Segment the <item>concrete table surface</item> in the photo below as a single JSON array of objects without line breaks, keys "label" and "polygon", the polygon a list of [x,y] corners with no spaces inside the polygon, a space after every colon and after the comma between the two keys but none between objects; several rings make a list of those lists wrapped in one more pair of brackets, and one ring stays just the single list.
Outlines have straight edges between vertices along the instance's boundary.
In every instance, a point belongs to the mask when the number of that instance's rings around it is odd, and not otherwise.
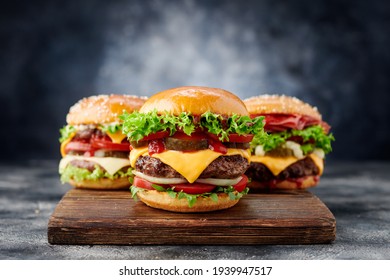
[{"label": "concrete table surface", "polygon": [[336,239],[332,244],[312,245],[213,246],[200,246],[196,245],[180,246],[92,246],[50,245],[47,240],[47,225],[49,218],[60,199],[70,186],[61,184],[57,172],[58,162],[53,160],[45,161],[37,161],[10,164],[0,163],[0,259],[77,259],[107,260],[124,259],[134,260],[139,259],[155,260],[160,259],[267,259],[273,260],[338,259],[361,259],[365,260],[378,259],[390,259],[390,162],[327,162],[319,186],[309,189],[326,204],[336,218]]}]

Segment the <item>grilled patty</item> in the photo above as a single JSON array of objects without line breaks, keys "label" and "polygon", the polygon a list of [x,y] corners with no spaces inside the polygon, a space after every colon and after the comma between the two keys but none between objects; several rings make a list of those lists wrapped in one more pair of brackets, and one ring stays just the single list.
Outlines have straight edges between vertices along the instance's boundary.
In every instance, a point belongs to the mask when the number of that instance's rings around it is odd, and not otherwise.
[{"label": "grilled patty", "polygon": [[[231,179],[236,178],[242,175],[247,169],[249,167],[249,163],[246,159],[239,155],[234,155],[230,156],[221,156],[214,160],[201,174],[199,178],[208,178]],[[150,176],[156,177],[171,178],[185,178],[171,167],[160,160],[149,156],[142,156],[137,159],[136,164],[136,170]]]},{"label": "grilled patty", "polygon": [[284,170],[276,176],[272,174],[272,173],[264,164],[255,162],[251,162],[249,167],[245,174],[250,178],[255,181],[262,182],[267,182],[273,180],[285,180],[289,178],[298,178],[306,176],[319,175],[319,170],[311,158],[307,157],[294,163],[289,166]]}]

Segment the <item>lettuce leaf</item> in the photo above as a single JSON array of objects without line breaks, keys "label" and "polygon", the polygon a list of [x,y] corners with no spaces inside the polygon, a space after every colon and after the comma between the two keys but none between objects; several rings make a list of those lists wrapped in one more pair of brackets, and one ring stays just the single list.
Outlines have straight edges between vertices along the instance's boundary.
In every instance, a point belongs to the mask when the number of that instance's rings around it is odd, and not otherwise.
[{"label": "lettuce leaf", "polygon": [[92,180],[96,181],[102,178],[115,179],[126,177],[133,177],[132,170],[134,170],[130,167],[125,171],[120,170],[112,175],[100,168],[96,165],[94,170],[92,172],[87,169],[78,167],[68,164],[60,173],[61,177],[60,179],[62,183],[70,182],[68,181],[73,180],[79,182],[85,180]]},{"label": "lettuce leaf", "polygon": [[221,141],[228,141],[229,133],[236,133],[240,135],[251,134],[262,134],[264,133],[263,129],[264,125],[263,121],[264,117],[257,117],[252,119],[248,116],[244,116],[232,115],[231,117],[225,118],[217,114],[207,112],[201,115],[198,122],[194,122],[194,118],[191,114],[183,113],[177,116],[168,113],[162,114],[158,114],[156,110],[146,113],[134,112],[130,114],[125,113],[119,117],[123,121],[122,132],[132,141],[138,141],[151,134],[161,131],[169,131],[171,136],[179,129],[188,135],[191,135],[198,127],[212,134],[217,135]]},{"label": "lettuce leaf", "polygon": [[102,131],[106,133],[106,132],[110,132],[111,134],[115,134],[117,132],[122,130],[122,124],[116,123],[112,123],[114,124],[102,125],[99,127],[101,130]]},{"label": "lettuce leaf", "polygon": [[[161,131],[169,131],[171,135],[177,130],[176,125],[178,117],[171,115],[159,115],[156,110],[146,113],[141,113],[136,111],[131,113],[132,114],[126,112],[119,117],[123,122],[122,131],[130,140],[134,141],[138,141],[148,135]],[[189,117],[185,116],[181,122],[181,126],[185,128],[185,130],[188,134],[192,133],[191,127],[187,125]]]},{"label": "lettuce leaf", "polygon": [[65,125],[64,127],[60,129],[60,135],[59,142],[61,143],[70,138],[72,134],[76,132],[76,128],[70,125]]},{"label": "lettuce leaf", "polygon": [[331,152],[332,148],[331,144],[335,139],[332,133],[326,134],[321,126],[316,125],[314,126],[308,127],[302,130],[297,130],[293,129],[275,133],[266,133],[259,135],[255,135],[255,136],[251,143],[251,149],[254,150],[257,145],[263,145],[264,152],[270,151],[278,147],[286,142],[290,137],[297,136],[301,137],[303,141],[301,148],[304,154],[307,154],[311,152],[316,148],[322,149],[326,154]]},{"label": "lettuce leaf", "polygon": [[234,133],[239,135],[252,134],[261,134],[265,132],[263,132],[264,122],[263,124],[264,117],[257,117],[252,119],[248,116],[239,116],[235,114],[230,117],[225,119],[220,115],[209,112],[205,112],[207,113],[202,114],[200,120],[200,127],[207,129],[208,132],[217,135],[221,141],[229,141],[229,134]]}]

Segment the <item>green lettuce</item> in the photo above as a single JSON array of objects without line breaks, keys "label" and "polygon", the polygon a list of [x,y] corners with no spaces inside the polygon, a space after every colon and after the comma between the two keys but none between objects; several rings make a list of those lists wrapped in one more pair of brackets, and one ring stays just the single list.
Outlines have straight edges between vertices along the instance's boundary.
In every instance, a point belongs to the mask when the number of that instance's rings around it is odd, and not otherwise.
[{"label": "green lettuce", "polygon": [[100,127],[101,131],[106,132],[104,133],[109,132],[112,134],[116,134],[115,133],[122,130],[122,124],[116,123],[112,123],[114,124],[102,125]]},{"label": "green lettuce", "polygon": [[251,143],[251,149],[254,150],[257,145],[262,145],[265,152],[270,151],[278,147],[286,142],[290,137],[297,136],[301,137],[303,141],[301,148],[304,154],[307,154],[311,152],[316,148],[319,148],[323,150],[325,154],[330,153],[332,150],[331,142],[336,140],[335,139],[332,133],[326,134],[322,127],[318,125],[308,127],[302,130],[296,130],[294,129],[281,132],[271,133],[266,133],[255,136]]},{"label": "green lettuce", "polygon": [[179,129],[188,135],[191,135],[198,127],[212,134],[217,135],[221,141],[228,141],[228,137],[230,133],[236,133],[240,135],[251,134],[262,134],[264,133],[263,129],[264,125],[263,121],[264,117],[257,117],[252,119],[248,116],[243,116],[233,115],[227,118],[221,116],[210,112],[207,112],[201,115],[199,121],[195,123],[193,115],[186,113],[182,113],[177,116],[168,113],[162,114],[158,114],[156,110],[146,113],[134,112],[130,114],[125,113],[119,117],[123,121],[122,132],[132,141],[138,141],[151,134],[162,131],[168,131],[171,136]]},{"label": "green lettuce", "polygon": [[91,180],[95,181],[104,178],[112,179],[116,179],[126,177],[133,177],[132,170],[134,170],[130,167],[125,171],[120,170],[112,175],[100,168],[96,165],[94,171],[89,171],[88,169],[82,168],[77,167],[69,164],[60,172],[61,176],[61,182],[64,183],[68,182],[71,180],[78,182],[85,180]]},{"label": "green lettuce", "polygon": [[76,128],[73,126],[69,125],[65,125],[64,127],[60,129],[60,135],[59,142],[61,143],[68,139],[72,134],[76,132]]}]

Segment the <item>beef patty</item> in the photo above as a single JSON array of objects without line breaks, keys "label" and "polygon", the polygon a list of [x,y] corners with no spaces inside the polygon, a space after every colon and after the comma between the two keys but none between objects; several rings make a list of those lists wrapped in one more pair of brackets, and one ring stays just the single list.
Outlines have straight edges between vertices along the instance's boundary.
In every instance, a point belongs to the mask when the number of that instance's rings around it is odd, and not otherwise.
[{"label": "beef patty", "polygon": [[[231,179],[236,178],[242,175],[246,171],[249,166],[248,160],[239,155],[233,155],[231,156],[221,156],[214,160],[201,174],[198,178],[208,178]],[[142,156],[137,159],[136,164],[136,170],[150,176],[156,177],[171,178],[184,178],[183,176],[171,167],[160,160],[149,156]]]},{"label": "beef patty", "polygon": [[267,182],[273,180],[285,180],[289,178],[298,178],[306,176],[319,175],[319,168],[315,164],[311,158],[307,157],[292,164],[285,169],[276,176],[262,163],[252,162],[249,167],[245,174],[250,178],[255,181],[262,182]]}]

